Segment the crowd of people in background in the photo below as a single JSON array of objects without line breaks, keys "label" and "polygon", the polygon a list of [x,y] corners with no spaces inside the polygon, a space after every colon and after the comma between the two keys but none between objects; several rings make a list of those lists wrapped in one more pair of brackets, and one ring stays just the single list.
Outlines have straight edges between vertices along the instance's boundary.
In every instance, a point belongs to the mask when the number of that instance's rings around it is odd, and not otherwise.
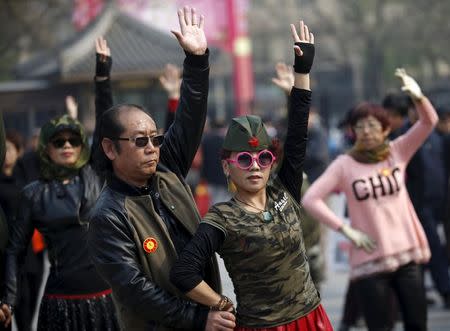
[{"label": "crowd of people in background", "polygon": [[[100,37],[95,41],[95,129],[90,140],[78,118],[77,100],[66,95],[65,112],[34,131],[28,141],[0,118],[0,330],[10,330],[13,318],[19,331],[32,330],[33,316],[37,314],[38,330],[172,330],[180,328],[194,330],[305,330],[333,330],[318,295],[326,276],[325,234],[327,226],[343,234],[352,244],[349,251],[350,275],[339,331],[348,331],[362,320],[370,331],[392,329],[397,320],[402,320],[406,330],[427,330],[427,305],[441,304],[450,311],[450,105],[433,105],[415,80],[402,69],[395,71],[402,84],[402,92],[389,93],[378,103],[362,102],[347,111],[339,126],[343,142],[339,153],[331,149],[319,108],[311,106],[309,75],[314,59],[314,36],[303,21],[290,27],[294,45],[294,66],[277,62],[273,82],[286,98],[286,116],[273,123],[252,115],[233,118],[228,125],[225,118],[207,117],[209,51],[204,32],[204,17],[188,6],[178,11],[180,31],[172,31],[186,55],[182,69],[171,63],[161,70],[160,83],[167,96],[165,123],[156,124],[148,110],[137,104],[114,104],[111,73],[113,56],[106,40]],[[236,295],[236,303],[222,294],[216,251],[224,261]],[[345,195],[347,208],[344,219],[332,210],[326,198],[336,193]],[[428,271],[442,302],[436,303],[427,295],[423,273]],[[46,255],[50,265],[48,279],[43,279]]]}]

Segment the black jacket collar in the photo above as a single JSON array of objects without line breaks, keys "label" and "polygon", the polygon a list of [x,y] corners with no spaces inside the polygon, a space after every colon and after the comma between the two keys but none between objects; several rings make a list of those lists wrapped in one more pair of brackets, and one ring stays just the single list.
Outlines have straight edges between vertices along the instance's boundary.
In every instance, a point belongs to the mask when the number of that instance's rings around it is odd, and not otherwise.
[{"label": "black jacket collar", "polygon": [[150,194],[152,187],[152,179],[148,179],[148,185],[141,187],[135,186],[128,183],[119,178],[115,174],[111,174],[107,179],[107,184],[111,189],[127,196],[137,196],[146,195]]},{"label": "black jacket collar", "polygon": [[[106,182],[107,180],[107,186],[116,191],[125,195],[130,196],[134,196],[147,195],[154,191],[155,183],[155,176],[153,176],[147,181],[148,185],[146,186],[140,187],[132,185],[124,181],[117,177],[114,173],[110,173],[107,177]],[[161,163],[157,164],[157,172],[168,172],[170,171],[166,166]]]}]

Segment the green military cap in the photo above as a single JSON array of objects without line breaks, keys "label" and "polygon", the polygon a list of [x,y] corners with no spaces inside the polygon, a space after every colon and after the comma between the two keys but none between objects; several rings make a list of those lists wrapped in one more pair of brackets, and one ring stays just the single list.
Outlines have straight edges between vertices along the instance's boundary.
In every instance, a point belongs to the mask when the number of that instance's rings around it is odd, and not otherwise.
[{"label": "green military cap", "polygon": [[271,141],[262,121],[262,120],[259,116],[251,115],[247,115],[233,118],[229,127],[223,143],[223,149],[236,152],[245,151],[259,151],[267,148],[271,145]]}]

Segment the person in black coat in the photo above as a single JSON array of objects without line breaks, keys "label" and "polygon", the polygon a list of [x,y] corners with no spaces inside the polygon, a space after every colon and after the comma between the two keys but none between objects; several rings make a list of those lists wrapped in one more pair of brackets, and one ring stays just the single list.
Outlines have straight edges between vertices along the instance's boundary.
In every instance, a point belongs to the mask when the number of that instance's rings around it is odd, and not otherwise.
[{"label": "person in black coat", "polygon": [[[406,184],[411,200],[426,234],[430,247],[432,255],[428,265],[435,288],[439,293],[446,308],[450,310],[450,279],[448,258],[445,246],[438,233],[438,226],[444,221],[447,206],[448,190],[448,186],[450,170],[448,147],[448,139],[436,130],[434,130],[413,157],[410,162],[406,170]],[[417,119],[415,108],[411,108],[408,115],[409,119],[402,130],[406,132],[415,122]]]},{"label": "person in black coat", "polygon": [[[43,234],[48,250],[49,260],[51,266],[39,312],[38,330],[53,330],[61,328],[72,330],[82,329],[93,330],[118,330],[118,326],[109,286],[96,271],[87,251],[87,231],[89,227],[88,215],[95,203],[104,181],[95,174],[90,165],[90,148],[87,137],[80,122],[66,114],[55,118],[44,125],[40,134],[38,150],[40,161],[40,178],[26,186],[22,191],[17,216],[11,225],[10,238],[6,252],[5,283],[1,309],[3,314],[10,319],[18,300],[19,272],[24,253],[31,239],[35,227]],[[97,57],[96,77],[102,77],[109,74],[111,64],[109,48],[104,40],[100,38],[96,43]],[[106,108],[96,107],[97,118]],[[97,145],[92,146],[94,152]]]},{"label": "person in black coat", "polygon": [[[6,247],[8,239],[8,228],[7,224],[6,217],[3,212],[1,204],[0,205],[0,288],[3,287],[3,279],[4,261],[3,257],[4,251]],[[4,162],[6,151],[6,141],[4,129],[3,118],[1,111],[0,114],[0,167],[2,167]],[[0,308],[0,331],[10,330],[10,321]]]}]

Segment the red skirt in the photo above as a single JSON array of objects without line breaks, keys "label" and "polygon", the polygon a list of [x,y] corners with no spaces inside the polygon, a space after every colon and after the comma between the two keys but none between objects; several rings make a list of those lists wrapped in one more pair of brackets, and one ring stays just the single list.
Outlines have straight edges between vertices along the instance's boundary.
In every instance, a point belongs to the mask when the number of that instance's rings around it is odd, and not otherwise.
[{"label": "red skirt", "polygon": [[264,328],[258,328],[236,327],[234,331],[333,331],[333,328],[324,309],[321,304],[317,308],[305,316],[298,319],[287,324],[282,325],[274,327]]}]

